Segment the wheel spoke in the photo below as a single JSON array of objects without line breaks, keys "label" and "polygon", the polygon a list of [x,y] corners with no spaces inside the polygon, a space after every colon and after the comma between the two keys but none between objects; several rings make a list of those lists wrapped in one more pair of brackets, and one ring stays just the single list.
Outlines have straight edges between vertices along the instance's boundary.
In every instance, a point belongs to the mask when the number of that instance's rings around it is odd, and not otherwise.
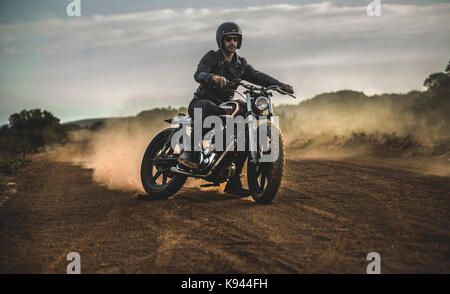
[{"label": "wheel spoke", "polygon": [[161,184],[165,185],[167,182],[167,176],[164,172],[163,175],[163,183]]},{"label": "wheel spoke", "polygon": [[161,174],[162,173],[159,169],[153,178],[153,181],[156,182],[156,181]]},{"label": "wheel spoke", "polygon": [[266,176],[263,172],[261,179],[261,184],[260,186],[263,190],[265,186],[265,182]]},{"label": "wheel spoke", "polygon": [[272,173],[272,166],[269,162],[265,167],[265,171],[264,173],[267,179],[268,182],[270,178]]},{"label": "wheel spoke", "polygon": [[260,167],[259,165],[256,173],[256,176],[259,177],[261,175],[262,171],[261,165]]},{"label": "wheel spoke", "polygon": [[272,165],[267,163],[260,163],[256,168],[256,178],[258,187],[262,190],[264,190],[267,183],[268,184],[269,183],[271,176],[272,169],[271,171],[271,169]]}]

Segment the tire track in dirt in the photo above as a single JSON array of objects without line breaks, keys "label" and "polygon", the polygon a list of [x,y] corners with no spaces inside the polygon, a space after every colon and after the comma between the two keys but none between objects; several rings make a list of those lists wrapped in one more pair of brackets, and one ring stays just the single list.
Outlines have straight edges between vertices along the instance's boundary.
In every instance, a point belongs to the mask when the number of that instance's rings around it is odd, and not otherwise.
[{"label": "tire track in dirt", "polygon": [[70,251],[80,252],[82,273],[365,273],[367,252],[378,251],[382,258],[382,272],[387,273],[450,273],[450,204],[449,200],[450,178],[426,175],[384,166],[367,165],[341,160],[287,160],[282,187],[272,205],[259,205],[245,199],[221,193],[213,189],[204,190],[187,186],[169,200],[146,200],[131,193],[111,190],[100,186],[92,180],[92,171],[65,163],[55,162],[43,158],[37,160],[24,170],[17,182],[17,193],[0,208],[0,273],[65,273],[68,262],[65,258]]}]

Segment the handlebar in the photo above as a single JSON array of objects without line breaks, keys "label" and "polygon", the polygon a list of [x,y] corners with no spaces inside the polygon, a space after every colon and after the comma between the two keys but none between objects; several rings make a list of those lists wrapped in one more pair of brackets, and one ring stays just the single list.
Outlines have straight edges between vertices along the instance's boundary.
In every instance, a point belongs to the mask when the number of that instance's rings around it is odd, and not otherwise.
[{"label": "handlebar", "polygon": [[258,87],[248,84],[243,83],[240,79],[232,80],[228,80],[227,78],[226,82],[227,82],[226,86],[230,87],[235,86],[241,86],[251,91],[261,91],[263,92],[273,90],[283,95],[288,95],[296,99],[296,96],[281,89],[281,87],[277,85],[273,85],[266,87]]}]

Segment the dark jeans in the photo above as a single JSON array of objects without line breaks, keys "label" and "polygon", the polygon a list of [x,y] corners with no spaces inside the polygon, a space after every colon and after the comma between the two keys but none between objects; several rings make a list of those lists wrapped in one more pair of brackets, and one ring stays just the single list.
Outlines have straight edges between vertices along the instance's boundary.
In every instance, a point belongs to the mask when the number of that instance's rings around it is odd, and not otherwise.
[{"label": "dark jeans", "polygon": [[[204,99],[193,99],[190,103],[188,107],[188,112],[190,117],[192,117],[195,121],[194,112],[194,108],[202,108],[202,125],[205,118],[211,115],[222,115],[227,113],[216,104],[210,100]],[[236,176],[241,173],[247,157],[247,153],[243,151],[240,151],[235,161],[236,167]],[[204,135],[212,129],[209,128],[202,128],[202,134]],[[191,138],[191,146],[194,146],[194,140],[192,135]]]}]

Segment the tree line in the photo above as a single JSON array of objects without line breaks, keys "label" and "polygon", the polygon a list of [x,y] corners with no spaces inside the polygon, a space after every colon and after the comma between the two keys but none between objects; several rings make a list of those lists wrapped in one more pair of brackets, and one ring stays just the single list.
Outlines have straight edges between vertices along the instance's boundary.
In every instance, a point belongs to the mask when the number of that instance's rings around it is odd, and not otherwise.
[{"label": "tree line", "polygon": [[9,123],[0,127],[0,171],[9,172],[19,167],[23,166],[27,159],[27,155],[41,151],[47,145],[57,143],[64,143],[67,139],[67,134],[68,128],[60,124],[60,119],[56,117],[48,111],[39,109],[33,109],[31,110],[22,110],[21,112],[12,114],[9,118]]}]

